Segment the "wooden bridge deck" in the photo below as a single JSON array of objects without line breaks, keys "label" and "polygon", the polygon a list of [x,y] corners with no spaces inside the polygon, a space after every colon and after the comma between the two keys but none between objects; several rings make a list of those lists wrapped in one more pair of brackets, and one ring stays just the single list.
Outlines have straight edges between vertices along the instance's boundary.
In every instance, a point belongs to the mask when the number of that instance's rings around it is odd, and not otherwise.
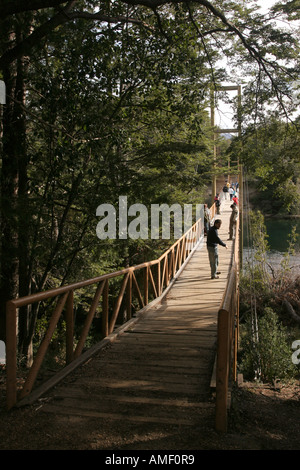
[{"label": "wooden bridge deck", "polygon": [[220,266],[221,275],[219,279],[211,280],[206,244],[197,250],[161,304],[145,313],[138,322],[119,336],[107,347],[99,352],[86,363],[74,371],[49,393],[40,411],[48,413],[50,421],[68,419],[71,427],[87,425],[87,420],[92,429],[109,429],[113,423],[119,422],[119,432],[126,436],[138,433],[141,440],[143,434],[149,432],[149,426],[199,426],[206,413],[213,415],[214,403],[210,384],[215,355],[217,331],[217,315],[225,288],[232,252],[232,241],[227,241],[230,212],[230,202],[226,201],[219,217],[223,222],[219,234],[222,240],[228,244],[228,250],[219,246]]}]

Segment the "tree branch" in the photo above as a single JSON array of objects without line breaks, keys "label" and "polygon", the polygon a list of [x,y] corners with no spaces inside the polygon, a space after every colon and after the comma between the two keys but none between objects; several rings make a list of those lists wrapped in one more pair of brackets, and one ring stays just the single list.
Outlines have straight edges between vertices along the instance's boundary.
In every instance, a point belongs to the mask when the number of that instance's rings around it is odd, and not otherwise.
[{"label": "tree branch", "polygon": [[77,0],[73,0],[68,3],[65,8],[53,17],[47,22],[42,25],[35,30],[28,36],[14,47],[6,50],[0,59],[0,69],[3,69],[15,60],[23,55],[29,55],[34,47],[40,43],[38,42],[51,32],[58,26],[63,24],[69,21],[69,16],[70,11],[75,4]]},{"label": "tree branch", "polygon": [[[0,59],[0,70],[11,63],[17,58],[23,55],[30,55],[33,49],[37,44],[57,27],[77,18],[84,18],[88,20],[101,21],[109,23],[119,23],[129,22],[133,24],[138,24],[149,27],[139,20],[134,18],[121,17],[111,17],[103,15],[99,12],[93,13],[72,10],[78,0],[71,1],[53,17],[47,22],[43,24],[35,30],[26,38],[20,43],[5,52]],[[272,63],[264,58],[257,47],[249,42],[243,33],[231,22],[227,18],[223,12],[218,9],[208,0],[195,0],[195,4],[205,7],[214,17],[219,19],[226,28],[226,32],[232,33],[239,38],[242,44],[249,54],[251,58],[255,60],[259,66],[264,72],[270,81],[276,93],[278,101],[283,105],[281,96],[279,92],[269,67],[274,70],[278,64]],[[27,1],[25,7],[22,0],[0,0],[0,13],[6,14],[11,14],[17,11],[24,11],[35,8],[40,9],[52,6],[58,6],[67,3],[60,0],[31,0]],[[174,0],[170,2],[166,0],[119,0],[125,4],[135,6],[141,5],[149,8],[157,15],[159,27],[161,27],[157,8],[169,3],[178,4],[189,4],[188,0]],[[203,42],[204,32],[200,36]],[[209,33],[205,31],[205,36]]]},{"label": "tree branch", "polygon": [[94,14],[87,12],[75,11],[71,11],[73,6],[77,3],[77,0],[69,1],[67,6],[61,10],[53,17],[48,21],[37,28],[21,42],[14,47],[6,51],[0,59],[0,69],[2,69],[11,63],[16,59],[24,55],[30,55],[34,47],[38,46],[39,42],[58,27],[68,22],[78,18],[97,21],[102,21],[108,23],[127,23],[143,25],[144,27],[149,28],[150,27],[140,20],[123,16],[111,17],[104,15],[99,12]]},{"label": "tree branch", "polygon": [[56,7],[64,4],[68,2],[65,0],[25,0],[27,1],[21,0],[0,0],[0,18],[3,19],[7,16],[28,11],[38,10],[47,8]]}]

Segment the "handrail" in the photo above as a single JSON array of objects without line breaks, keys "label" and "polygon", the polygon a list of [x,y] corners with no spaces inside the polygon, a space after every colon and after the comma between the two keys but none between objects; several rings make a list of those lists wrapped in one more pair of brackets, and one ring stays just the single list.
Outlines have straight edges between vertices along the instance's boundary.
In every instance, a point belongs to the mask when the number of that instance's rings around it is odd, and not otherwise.
[{"label": "handrail", "polygon": [[[157,259],[93,278],[8,301],[6,307],[7,324],[6,343],[6,364],[7,378],[6,382],[7,402],[7,408],[10,409],[31,393],[44,358],[57,324],[65,308],[66,334],[66,364],[70,364],[82,354],[83,348],[102,296],[102,329],[101,334],[103,338],[111,335],[116,325],[117,320],[121,313],[126,316],[125,323],[132,318],[133,296],[138,303],[141,311],[149,305],[149,297],[152,293],[153,299],[160,299],[167,290],[170,284],[201,241],[204,227],[203,221],[200,217],[192,227],[165,252]],[[48,329],[39,347],[22,389],[17,394],[17,322],[18,308],[55,297],[59,298],[50,319]],[[74,350],[74,291],[94,284],[98,285],[84,324],[81,335]],[[109,280],[123,276],[121,287],[114,305],[110,305],[109,290]],[[143,273],[141,285],[140,286],[138,273],[141,269]],[[215,213],[215,204],[211,208],[212,217]],[[151,272],[154,267],[156,272]]]},{"label": "handrail", "polygon": [[[238,330],[239,319],[238,318],[239,309],[238,304],[239,250],[239,238],[237,235],[234,241],[232,262],[230,269],[226,287],[218,314],[217,349],[216,374],[216,430],[222,432],[227,432],[227,420],[228,398],[230,387],[230,382],[232,378],[236,382],[237,356]],[[239,221],[237,221],[236,230],[236,236],[239,232]]]}]

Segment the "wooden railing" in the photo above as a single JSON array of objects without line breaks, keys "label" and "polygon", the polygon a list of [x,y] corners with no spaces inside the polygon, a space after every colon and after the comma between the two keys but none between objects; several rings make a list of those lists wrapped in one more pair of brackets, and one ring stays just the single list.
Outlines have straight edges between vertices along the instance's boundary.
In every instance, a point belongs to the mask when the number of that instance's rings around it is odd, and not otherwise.
[{"label": "wooden railing", "polygon": [[[6,311],[7,317],[6,356],[7,384],[7,408],[10,409],[30,395],[35,383],[59,320],[64,312],[66,327],[66,346],[65,369],[73,364],[82,355],[84,346],[94,318],[101,301],[101,337],[105,338],[112,334],[116,327],[117,321],[130,323],[133,312],[133,300],[138,304],[136,315],[149,305],[149,300],[160,301],[168,290],[172,282],[182,269],[193,252],[197,247],[203,235],[203,220],[200,219],[158,259],[80,282],[17,299],[8,302]],[[17,331],[18,309],[24,306],[47,300],[50,299],[57,301],[50,319],[47,331],[37,351],[22,388],[17,391]],[[95,286],[95,292],[80,336],[75,346],[74,335],[74,291],[78,292],[89,286]],[[113,304],[110,292],[110,282],[116,278],[121,279],[121,288]],[[214,204],[211,208],[211,216],[215,216],[215,207]]]},{"label": "wooden railing", "polygon": [[231,382],[237,380],[237,354],[238,342],[239,308],[238,301],[239,297],[238,290],[239,268],[239,220],[236,227],[236,234],[234,242],[232,261],[226,287],[218,314],[217,352],[216,371],[216,430],[222,432],[227,432],[227,421],[228,407],[230,396]]}]

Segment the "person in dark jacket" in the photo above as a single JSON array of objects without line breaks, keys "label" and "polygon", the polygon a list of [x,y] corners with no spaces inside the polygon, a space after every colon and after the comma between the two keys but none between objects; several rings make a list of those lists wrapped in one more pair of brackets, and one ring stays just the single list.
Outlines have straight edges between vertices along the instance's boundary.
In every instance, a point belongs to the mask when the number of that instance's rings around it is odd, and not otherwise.
[{"label": "person in dark jacket", "polygon": [[220,277],[217,275],[221,273],[217,271],[219,262],[218,257],[218,245],[224,246],[227,250],[226,244],[220,239],[218,234],[218,230],[221,226],[222,222],[220,219],[216,219],[213,226],[210,229],[207,236],[207,247],[210,265],[211,271],[211,279],[217,279]]},{"label": "person in dark jacket", "polygon": [[218,215],[220,215],[220,211],[221,203],[219,195],[219,193],[217,193],[214,199],[214,202],[216,207],[216,211]]}]

